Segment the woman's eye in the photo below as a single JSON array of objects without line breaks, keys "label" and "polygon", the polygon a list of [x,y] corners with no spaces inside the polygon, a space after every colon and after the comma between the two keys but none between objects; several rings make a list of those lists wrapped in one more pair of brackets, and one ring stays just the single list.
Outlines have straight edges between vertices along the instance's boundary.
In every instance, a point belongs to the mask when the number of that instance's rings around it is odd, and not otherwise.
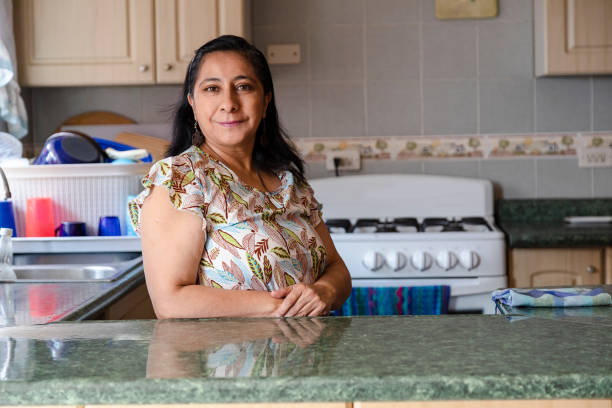
[{"label": "woman's eye", "polygon": [[214,92],[218,91],[218,87],[216,86],[208,86],[204,88],[204,91],[207,92]]},{"label": "woman's eye", "polygon": [[237,87],[238,90],[249,91],[253,89],[251,85],[249,84],[241,84],[237,85]]}]

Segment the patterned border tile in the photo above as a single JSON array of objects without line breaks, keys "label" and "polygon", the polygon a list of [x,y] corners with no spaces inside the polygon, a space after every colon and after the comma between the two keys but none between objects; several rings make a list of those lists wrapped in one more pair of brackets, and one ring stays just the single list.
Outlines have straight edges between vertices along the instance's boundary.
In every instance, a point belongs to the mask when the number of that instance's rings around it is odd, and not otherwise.
[{"label": "patterned border tile", "polygon": [[558,134],[532,134],[488,135],[490,150],[486,156],[490,158],[497,157],[537,156],[566,155],[576,155],[576,145],[577,135],[574,133],[560,133]]},{"label": "patterned border tile", "polygon": [[419,160],[431,158],[442,159],[446,158],[487,159],[528,157],[539,156],[575,156],[578,144],[585,140],[589,143],[612,143],[612,132],[575,133],[567,132],[557,133],[511,134],[469,135],[373,137],[355,138],[308,138],[294,139],[295,144],[305,161],[310,162],[318,162],[325,161],[326,153],[333,150],[360,149],[362,159],[391,160]]}]

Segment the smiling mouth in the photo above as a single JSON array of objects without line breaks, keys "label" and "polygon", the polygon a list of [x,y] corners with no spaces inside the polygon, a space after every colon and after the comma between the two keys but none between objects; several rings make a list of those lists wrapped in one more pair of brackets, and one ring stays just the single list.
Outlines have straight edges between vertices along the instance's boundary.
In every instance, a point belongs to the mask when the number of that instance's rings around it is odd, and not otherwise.
[{"label": "smiling mouth", "polygon": [[243,123],[245,121],[235,120],[237,121],[232,121],[218,122],[219,125],[225,127],[234,127],[239,125]]}]

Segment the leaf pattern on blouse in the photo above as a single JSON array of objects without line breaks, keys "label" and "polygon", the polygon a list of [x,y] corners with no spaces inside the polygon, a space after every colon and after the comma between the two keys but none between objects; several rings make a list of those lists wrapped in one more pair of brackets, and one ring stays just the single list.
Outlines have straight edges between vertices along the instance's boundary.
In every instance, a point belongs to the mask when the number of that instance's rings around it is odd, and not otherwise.
[{"label": "leaf pattern on blouse", "polygon": [[320,207],[309,184],[295,182],[291,172],[285,171],[277,175],[282,185],[274,192],[263,192],[242,183],[231,170],[196,147],[192,147],[179,155],[161,160],[154,164],[142,181],[145,190],[128,204],[130,219],[137,233],[140,234],[140,213],[144,201],[153,186],[163,186],[168,190],[171,202],[177,209],[194,213],[202,219],[205,244],[198,272],[198,283],[205,286],[230,289],[271,291],[301,282],[312,283],[324,272],[326,261],[326,253],[324,245],[315,228],[321,221]]}]

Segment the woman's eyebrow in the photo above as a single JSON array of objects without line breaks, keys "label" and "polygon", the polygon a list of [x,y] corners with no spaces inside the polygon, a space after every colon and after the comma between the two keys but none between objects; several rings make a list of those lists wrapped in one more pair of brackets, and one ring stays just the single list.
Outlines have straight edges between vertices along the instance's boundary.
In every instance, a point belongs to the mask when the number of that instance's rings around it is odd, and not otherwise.
[{"label": "woman's eyebrow", "polygon": [[[221,78],[211,77],[209,78],[205,78],[198,84],[201,85],[207,82],[221,82]],[[235,77],[234,76],[233,81],[246,79],[252,81],[254,81],[254,79],[249,76],[245,75],[239,75]]]}]

